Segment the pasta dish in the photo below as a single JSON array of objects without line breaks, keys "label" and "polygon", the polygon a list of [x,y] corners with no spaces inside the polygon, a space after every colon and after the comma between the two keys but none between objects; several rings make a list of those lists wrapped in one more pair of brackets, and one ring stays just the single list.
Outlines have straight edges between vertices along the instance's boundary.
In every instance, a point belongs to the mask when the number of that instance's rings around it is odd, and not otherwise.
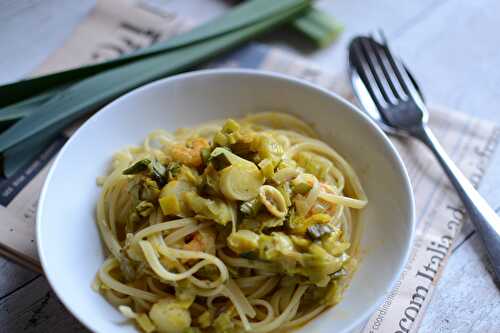
[{"label": "pasta dish", "polygon": [[140,331],[165,333],[226,332],[269,332],[288,331],[303,324],[339,302],[356,267],[357,215],[368,202],[354,169],[333,148],[318,139],[314,130],[299,118],[283,113],[269,112],[250,115],[238,120],[228,119],[170,133],[160,130],[150,133],[141,145],[125,148],[114,155],[109,174],[97,180],[102,189],[97,205],[97,225],[106,249],[107,258],[98,272],[93,288],[99,292],[127,318],[133,320]]}]

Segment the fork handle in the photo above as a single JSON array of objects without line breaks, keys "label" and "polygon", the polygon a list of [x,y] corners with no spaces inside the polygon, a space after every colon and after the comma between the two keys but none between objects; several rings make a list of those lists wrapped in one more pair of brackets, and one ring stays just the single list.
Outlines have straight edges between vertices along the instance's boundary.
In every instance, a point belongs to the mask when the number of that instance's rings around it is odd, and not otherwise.
[{"label": "fork handle", "polygon": [[469,217],[473,222],[483,241],[495,274],[498,281],[500,281],[500,218],[487,202],[474,187],[451,159],[436,138],[428,126],[424,125],[415,130],[413,134],[432,151],[458,193],[469,215]]}]

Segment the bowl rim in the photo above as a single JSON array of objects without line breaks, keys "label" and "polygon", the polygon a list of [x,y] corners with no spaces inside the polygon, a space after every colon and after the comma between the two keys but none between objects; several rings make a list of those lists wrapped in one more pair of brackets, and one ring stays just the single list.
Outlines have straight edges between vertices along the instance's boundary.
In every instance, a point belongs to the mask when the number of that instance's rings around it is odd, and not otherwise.
[{"label": "bowl rim", "polygon": [[171,76],[151,82],[136,88],[128,92],[100,108],[77,129],[66,142],[57,155],[52,164],[43,185],[36,214],[36,240],[38,255],[46,278],[55,294],[67,310],[81,323],[88,329],[94,332],[100,332],[100,328],[94,325],[92,320],[83,316],[67,302],[67,298],[58,288],[53,278],[54,270],[51,271],[44,249],[44,244],[42,238],[42,214],[49,186],[54,175],[55,169],[65,152],[82,130],[91,123],[98,120],[101,114],[108,111],[118,104],[147,90],[179,80],[208,76],[229,76],[238,75],[255,76],[286,81],[310,89],[315,90],[333,99],[359,116],[360,120],[371,126],[393,156],[403,180],[402,185],[406,194],[409,208],[409,238],[405,245],[405,252],[394,275],[393,275],[386,288],[371,306],[367,307],[363,313],[345,327],[344,332],[349,332],[358,327],[373,314],[394,287],[408,261],[411,251],[415,236],[416,220],[414,193],[406,167],[399,153],[388,137],[370,117],[356,106],[340,95],[327,89],[299,78],[267,70],[234,68],[222,68],[220,69],[206,69],[192,71]]}]

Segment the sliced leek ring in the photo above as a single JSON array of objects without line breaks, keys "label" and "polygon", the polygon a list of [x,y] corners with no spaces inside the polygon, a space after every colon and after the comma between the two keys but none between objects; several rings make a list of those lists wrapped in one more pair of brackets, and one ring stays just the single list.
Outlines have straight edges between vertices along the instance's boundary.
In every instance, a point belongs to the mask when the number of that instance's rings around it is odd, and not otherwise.
[{"label": "sliced leek ring", "polygon": [[262,174],[255,164],[252,163],[253,167],[242,167],[238,165],[232,165],[224,169],[220,173],[220,184],[219,182],[220,189],[226,198],[233,200],[247,201],[253,199],[259,194],[259,189],[264,182],[264,178]]},{"label": "sliced leek ring", "polygon": [[233,166],[237,166],[241,168],[250,169],[258,169],[256,165],[251,161],[244,159],[228,150],[221,147],[216,147],[211,154],[212,158],[218,155],[223,154],[224,154],[227,159]]}]

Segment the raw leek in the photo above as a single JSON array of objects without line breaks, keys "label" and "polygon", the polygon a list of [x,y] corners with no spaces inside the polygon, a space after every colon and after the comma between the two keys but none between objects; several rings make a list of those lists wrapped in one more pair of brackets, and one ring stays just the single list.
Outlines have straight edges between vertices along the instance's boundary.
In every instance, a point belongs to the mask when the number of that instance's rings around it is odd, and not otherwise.
[{"label": "raw leek", "polygon": [[72,82],[76,79],[81,79],[106,70],[143,58],[179,49],[251,27],[269,20],[280,18],[282,22],[289,20],[296,14],[300,13],[310,5],[310,0],[282,0],[278,1],[258,0],[252,0],[238,5],[225,14],[184,34],[175,37],[147,48],[141,49],[112,60],[92,65],[88,65],[43,76],[11,83],[0,87],[0,106],[4,106],[66,83]]},{"label": "raw leek", "polygon": [[338,38],[343,29],[341,25],[336,22],[333,18],[326,13],[313,7],[311,7],[302,15],[298,17],[292,22],[292,26],[299,31],[305,36],[313,41],[318,47],[325,47],[329,45]]},{"label": "raw leek", "polygon": [[[142,58],[136,55],[126,58],[135,61],[130,63],[112,62],[107,65],[96,65],[59,73],[30,80],[23,81],[0,87],[0,94],[2,103],[30,96],[47,88],[53,88],[62,83],[66,84],[68,72],[74,78],[86,77],[54,93],[48,99],[42,95],[30,99],[29,104],[14,104],[25,117],[0,134],[0,149],[3,159],[4,174],[11,174],[21,166],[38,154],[43,146],[76,119],[102,106],[117,97],[141,85],[166,76],[184,71],[208,59],[248,40],[294,17],[309,6],[310,0],[290,0],[270,3],[262,0],[253,0],[241,6],[220,18],[222,22],[203,25],[209,32],[202,32],[201,27],[187,34],[179,37],[166,46],[157,45],[147,51],[141,51]],[[88,76],[88,68],[106,70],[92,76]],[[15,151],[22,151],[26,154],[24,158],[17,157]],[[113,68],[117,63],[122,65]],[[5,170],[8,165],[10,170]]]}]

